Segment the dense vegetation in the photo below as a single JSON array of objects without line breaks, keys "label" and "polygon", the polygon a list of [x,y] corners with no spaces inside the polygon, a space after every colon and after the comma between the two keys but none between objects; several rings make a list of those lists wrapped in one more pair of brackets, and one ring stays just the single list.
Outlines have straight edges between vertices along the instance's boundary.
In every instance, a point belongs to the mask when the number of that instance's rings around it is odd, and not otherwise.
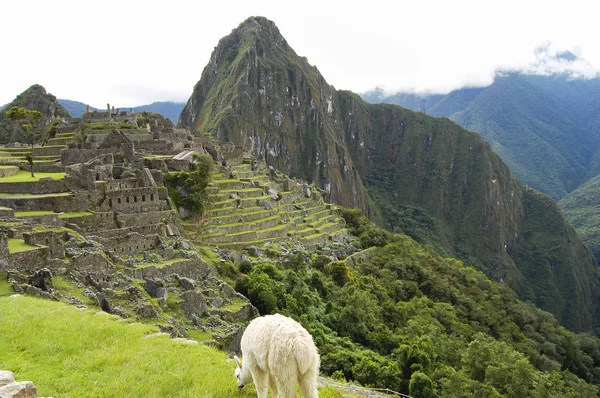
[{"label": "dense vegetation", "polygon": [[170,198],[172,199],[177,209],[183,208],[190,213],[202,214],[205,205],[206,197],[206,187],[208,186],[210,174],[213,164],[212,158],[208,155],[199,155],[191,165],[192,169],[188,172],[184,171],[172,172],[164,174],[165,180]]},{"label": "dense vegetation", "polygon": [[281,262],[245,261],[237,264],[238,276],[235,289],[249,297],[262,314],[278,312],[294,316],[310,329],[320,350],[323,371],[328,374],[369,385],[389,388],[419,397],[451,396],[564,397],[595,397],[600,383],[600,340],[588,334],[575,334],[560,326],[552,315],[517,299],[513,291],[454,259],[443,258],[406,236],[389,233],[376,227],[354,210],[346,210],[343,215],[359,240],[357,244],[364,250],[346,260],[334,261],[318,256],[308,261],[300,255]]},{"label": "dense vegetation", "polygon": [[591,249],[597,261],[600,261],[600,177],[596,177],[585,184],[581,187],[565,196],[559,203],[565,215],[569,220],[581,238]]}]

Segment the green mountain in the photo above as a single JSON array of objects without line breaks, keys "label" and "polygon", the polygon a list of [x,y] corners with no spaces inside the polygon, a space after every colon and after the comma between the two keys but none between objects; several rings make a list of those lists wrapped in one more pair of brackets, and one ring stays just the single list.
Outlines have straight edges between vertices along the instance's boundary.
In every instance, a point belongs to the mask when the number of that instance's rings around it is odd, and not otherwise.
[{"label": "green mountain", "polygon": [[470,130],[480,133],[509,166],[511,170],[522,183],[547,194],[558,200],[600,172],[599,154],[600,144],[599,124],[600,96],[600,79],[575,80],[566,75],[540,76],[515,73],[499,73],[492,85],[481,88],[465,88],[453,91],[446,95],[423,95],[404,93],[387,96],[379,89],[362,95],[367,101],[397,104],[410,109],[422,111],[434,116],[445,116]]},{"label": "green mountain", "polygon": [[48,124],[57,117],[70,117],[69,112],[57,102],[56,97],[51,94],[47,93],[43,86],[37,84],[30,87],[22,93],[17,96],[13,101],[5,106],[0,112],[0,145],[12,141],[18,141],[20,137],[15,134],[14,123],[9,120],[6,116],[6,111],[13,106],[21,107],[32,110],[36,110],[40,112],[42,116],[42,124]]},{"label": "green mountain", "polygon": [[259,16],[247,20],[220,41],[180,116],[179,125],[228,144],[233,154],[252,156],[290,175],[313,182],[329,194],[328,199],[344,206],[361,208],[371,219],[392,230],[402,231],[446,256],[455,256],[482,270],[493,279],[504,282],[522,297],[533,301],[552,313],[573,330],[599,330],[600,283],[592,254],[582,243],[550,198],[522,187],[506,165],[483,139],[447,119],[440,119],[392,105],[370,105],[351,92],[335,90],[306,58],[296,55],[271,21]]},{"label": "green mountain", "polygon": [[[185,103],[171,102],[168,101],[164,102],[155,102],[150,104],[133,107],[134,112],[142,112],[144,111],[158,113],[176,123],[183,107]],[[58,101],[62,106],[66,108],[73,117],[80,117],[86,111],[86,104],[81,102],[64,99],[58,99]],[[124,107],[121,109],[129,109],[129,107]],[[100,109],[92,107],[92,109],[98,110]]]},{"label": "green mountain", "polygon": [[582,186],[565,196],[559,203],[566,217],[571,223],[583,241],[587,244],[594,254],[595,258],[600,260],[600,175],[587,182]]}]

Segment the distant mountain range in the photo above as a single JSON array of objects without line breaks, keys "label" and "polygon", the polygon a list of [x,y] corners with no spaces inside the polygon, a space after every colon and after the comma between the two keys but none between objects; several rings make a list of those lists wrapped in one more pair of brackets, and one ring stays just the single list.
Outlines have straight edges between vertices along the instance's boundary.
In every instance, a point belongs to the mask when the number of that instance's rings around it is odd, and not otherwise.
[{"label": "distant mountain range", "polygon": [[[158,113],[176,123],[183,108],[186,103],[168,102],[155,102],[150,104],[133,107],[134,112],[139,112],[146,111]],[[65,108],[66,108],[73,117],[80,117],[85,112],[86,104],[81,102],[64,99],[58,99],[58,102]],[[101,111],[106,109],[100,109],[92,107],[92,109]],[[127,110],[131,107],[121,107],[121,109]]]},{"label": "distant mountain range", "polygon": [[498,76],[491,86],[478,88],[465,88],[453,91],[446,95],[423,95],[408,93],[385,95],[380,88],[363,94],[364,99],[372,103],[391,103],[435,116],[444,116],[481,135],[503,159],[522,183],[549,195],[557,201],[600,172],[600,79],[574,80],[566,75],[543,76],[507,73]]}]

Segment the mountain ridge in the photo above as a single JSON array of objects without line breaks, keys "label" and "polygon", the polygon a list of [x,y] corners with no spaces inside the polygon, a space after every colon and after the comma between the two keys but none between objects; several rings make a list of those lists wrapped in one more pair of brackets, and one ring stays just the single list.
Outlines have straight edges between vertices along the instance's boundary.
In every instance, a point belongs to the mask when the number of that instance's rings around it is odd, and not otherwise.
[{"label": "mountain ridge", "polygon": [[[290,175],[312,181],[329,194],[329,199],[341,205],[361,208],[370,218],[390,229],[399,229],[444,253],[458,257],[481,269],[495,280],[500,280],[554,314],[574,330],[598,330],[594,314],[598,313],[600,285],[592,256],[560,214],[544,197],[532,194],[521,186],[504,163],[479,136],[446,119],[438,119],[390,105],[369,105],[356,94],[336,90],[328,84],[318,70],[291,49],[273,22],[261,17],[253,17],[245,21],[219,42],[181,114],[178,125],[195,130],[197,135],[210,135],[218,141],[230,143],[245,156],[252,156]],[[540,259],[524,255],[540,237],[560,248],[551,257]],[[549,211],[557,228],[549,230],[539,223],[541,208]],[[552,303],[544,299],[541,282],[548,288],[561,293]],[[577,290],[581,295],[567,294]]]},{"label": "mountain ridge", "polygon": [[[183,107],[184,103],[168,101],[158,101],[149,104],[131,107],[136,113],[145,111],[158,113],[176,123]],[[86,111],[86,104],[82,102],[65,99],[58,99],[58,102],[70,112],[73,117],[80,117]],[[93,110],[98,110],[102,111],[106,110],[92,107]],[[120,109],[129,109],[130,107],[124,107]]]}]

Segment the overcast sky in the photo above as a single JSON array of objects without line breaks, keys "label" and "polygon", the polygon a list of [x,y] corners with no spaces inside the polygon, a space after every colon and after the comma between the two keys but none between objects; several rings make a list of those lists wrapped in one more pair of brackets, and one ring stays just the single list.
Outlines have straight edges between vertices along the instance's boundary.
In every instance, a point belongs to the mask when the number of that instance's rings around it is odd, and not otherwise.
[{"label": "overcast sky", "polygon": [[[399,89],[445,93],[461,86],[490,84],[497,68],[523,69],[537,73],[575,68],[580,76],[593,77],[600,66],[600,46],[597,20],[600,3],[592,0],[548,1],[513,0],[493,1],[442,0],[380,1],[286,1],[234,0],[186,1],[174,0],[118,1],[13,0],[0,3],[1,14],[0,104],[8,103],[32,84],[39,83],[59,98],[72,99],[102,108],[109,102],[117,107],[134,106],[160,101],[186,101],[218,41],[249,16],[260,15],[273,20],[294,50],[318,67],[329,83],[337,88],[361,92],[379,86],[391,92]],[[567,63],[555,60],[555,52],[569,50],[583,60]]]}]

